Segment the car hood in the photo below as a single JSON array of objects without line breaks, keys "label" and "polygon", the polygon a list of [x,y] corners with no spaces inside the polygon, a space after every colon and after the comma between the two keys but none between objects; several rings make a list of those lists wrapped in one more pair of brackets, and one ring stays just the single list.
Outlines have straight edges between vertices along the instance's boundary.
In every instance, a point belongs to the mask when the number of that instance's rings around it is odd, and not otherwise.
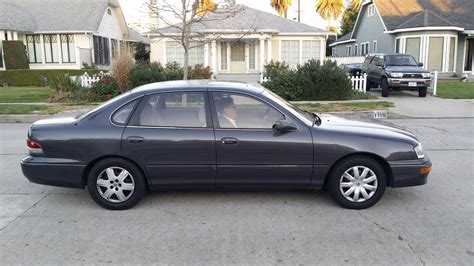
[{"label": "car hood", "polygon": [[386,66],[385,70],[388,71],[393,72],[397,72],[414,73],[429,73],[429,71],[417,66]]},{"label": "car hood", "polygon": [[419,143],[415,135],[409,132],[398,126],[381,121],[373,122],[347,119],[332,115],[324,114],[320,114],[322,122],[319,128],[326,129],[353,134],[362,135],[366,135],[370,137],[389,139],[402,141],[410,143],[415,144]]}]

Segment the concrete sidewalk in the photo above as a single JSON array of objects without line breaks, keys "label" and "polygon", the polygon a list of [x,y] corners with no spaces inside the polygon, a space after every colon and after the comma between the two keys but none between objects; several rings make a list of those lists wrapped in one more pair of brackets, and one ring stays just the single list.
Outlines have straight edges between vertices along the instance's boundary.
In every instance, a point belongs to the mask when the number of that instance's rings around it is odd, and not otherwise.
[{"label": "concrete sidewalk", "polygon": [[370,91],[380,99],[394,103],[395,107],[389,109],[389,116],[405,117],[407,118],[411,117],[418,118],[474,118],[474,99],[445,99],[428,95],[424,98],[418,97],[418,92],[404,91],[400,92],[394,91],[390,92],[389,97],[385,98],[380,97],[380,91],[376,89],[374,91]]}]

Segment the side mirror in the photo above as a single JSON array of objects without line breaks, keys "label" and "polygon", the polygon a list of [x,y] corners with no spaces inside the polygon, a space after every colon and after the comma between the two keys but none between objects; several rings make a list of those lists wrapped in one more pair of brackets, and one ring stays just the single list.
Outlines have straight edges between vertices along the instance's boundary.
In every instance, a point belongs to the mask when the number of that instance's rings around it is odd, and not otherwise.
[{"label": "side mirror", "polygon": [[423,67],[423,63],[419,62],[421,63],[418,63],[419,68],[420,67]]},{"label": "side mirror", "polygon": [[297,125],[294,123],[285,119],[281,119],[276,121],[272,128],[277,131],[293,131],[297,130]]}]

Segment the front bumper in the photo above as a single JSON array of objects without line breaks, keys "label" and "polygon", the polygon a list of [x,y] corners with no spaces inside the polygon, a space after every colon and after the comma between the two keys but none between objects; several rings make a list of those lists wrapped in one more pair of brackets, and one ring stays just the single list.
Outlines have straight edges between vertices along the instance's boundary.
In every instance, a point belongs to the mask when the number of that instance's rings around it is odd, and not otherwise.
[{"label": "front bumper", "polygon": [[85,165],[75,163],[68,160],[44,158],[45,157],[36,157],[28,156],[22,159],[21,164],[22,171],[25,176],[30,182],[47,185],[75,188],[83,188],[84,186],[83,173],[85,169]]},{"label": "front bumper", "polygon": [[[390,87],[403,87],[417,89],[415,88],[425,87],[429,87],[431,83],[431,79],[416,79],[396,78],[389,78],[388,81]],[[416,83],[416,86],[411,86],[409,85]]]},{"label": "front bumper", "polygon": [[393,161],[389,162],[391,169],[393,177],[391,187],[403,187],[412,186],[423,185],[427,183],[427,178],[429,173],[421,173],[420,169],[423,168],[431,167],[432,163],[427,155],[425,155],[425,158],[421,159],[413,160],[397,161]]}]

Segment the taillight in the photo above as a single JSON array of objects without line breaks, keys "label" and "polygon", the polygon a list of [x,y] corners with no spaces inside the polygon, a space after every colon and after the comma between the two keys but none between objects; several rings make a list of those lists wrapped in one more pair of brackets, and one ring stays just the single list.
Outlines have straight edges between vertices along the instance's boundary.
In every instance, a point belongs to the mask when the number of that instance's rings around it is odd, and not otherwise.
[{"label": "taillight", "polygon": [[42,146],[38,143],[30,139],[27,139],[27,147],[33,149],[42,149]]}]

